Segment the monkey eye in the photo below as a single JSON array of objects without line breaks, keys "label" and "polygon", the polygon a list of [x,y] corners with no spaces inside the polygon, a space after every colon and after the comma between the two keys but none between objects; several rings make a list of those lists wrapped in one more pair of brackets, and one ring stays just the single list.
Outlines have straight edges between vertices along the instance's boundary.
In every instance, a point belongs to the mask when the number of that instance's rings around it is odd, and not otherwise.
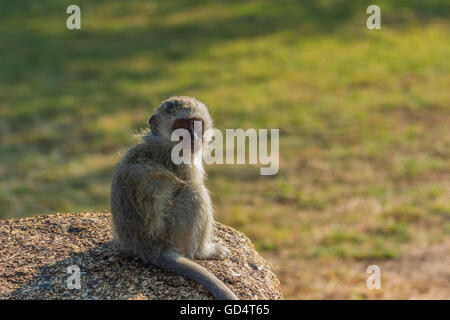
[{"label": "monkey eye", "polygon": [[202,134],[204,133],[204,121],[200,118],[190,118],[186,119],[176,119],[174,122],[172,129],[173,130],[181,128],[185,129],[189,131],[193,131],[194,127],[194,123],[195,121],[199,121],[201,122]]},{"label": "monkey eye", "polygon": [[173,130],[177,129],[182,128],[189,130],[190,130],[191,126],[190,125],[190,119],[176,119],[173,125]]}]

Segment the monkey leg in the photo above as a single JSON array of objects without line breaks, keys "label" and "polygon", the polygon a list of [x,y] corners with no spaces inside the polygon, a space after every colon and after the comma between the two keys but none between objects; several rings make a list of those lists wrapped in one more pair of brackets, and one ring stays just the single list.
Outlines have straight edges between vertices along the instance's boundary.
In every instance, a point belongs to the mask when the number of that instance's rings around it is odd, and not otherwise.
[{"label": "monkey leg", "polygon": [[222,260],[230,256],[231,252],[229,249],[218,243],[212,242],[213,234],[213,220],[212,215],[208,215],[208,219],[200,232],[201,232],[201,241],[197,251],[194,257],[198,259],[203,259]]}]

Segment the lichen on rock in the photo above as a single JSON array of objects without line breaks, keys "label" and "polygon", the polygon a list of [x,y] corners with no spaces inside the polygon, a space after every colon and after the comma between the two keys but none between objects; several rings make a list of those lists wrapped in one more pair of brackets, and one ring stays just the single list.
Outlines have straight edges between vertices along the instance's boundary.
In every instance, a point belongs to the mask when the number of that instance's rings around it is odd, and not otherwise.
[{"label": "lichen on rock", "polygon": [[[0,220],[0,299],[214,299],[206,289],[193,281],[144,263],[137,259],[123,255],[112,238],[110,214],[105,212],[57,214],[6,220]],[[243,234],[227,226],[216,222],[214,231],[216,237],[232,251],[232,257],[222,261],[197,260],[197,262],[207,268],[230,287],[240,299],[278,299],[282,298],[278,279],[271,270],[270,264],[257,253],[249,239]],[[68,281],[72,274],[67,271],[72,266],[77,266],[80,270],[80,288],[68,289]]]}]

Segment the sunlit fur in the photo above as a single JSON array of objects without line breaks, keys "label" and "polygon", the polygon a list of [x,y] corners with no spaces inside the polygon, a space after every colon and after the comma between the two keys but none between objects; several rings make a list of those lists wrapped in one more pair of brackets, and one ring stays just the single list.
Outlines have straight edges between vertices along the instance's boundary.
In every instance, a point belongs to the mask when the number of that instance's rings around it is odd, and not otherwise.
[{"label": "sunlit fur", "polygon": [[[122,250],[165,269],[182,274],[201,283],[218,299],[233,299],[237,298],[224,284],[208,271],[199,265],[187,259],[223,259],[230,254],[229,250],[221,245],[212,241],[212,233],[214,220],[212,203],[204,181],[205,176],[200,153],[193,164],[185,164],[175,165],[171,159],[171,150],[178,141],[171,141],[172,126],[176,118],[198,118],[203,119],[206,131],[214,126],[206,105],[193,98],[187,97],[173,97],[163,102],[149,121],[150,131],[144,135],[141,143],[128,150],[121,160],[113,179],[111,191],[111,207],[114,235]],[[206,146],[208,142],[204,141],[202,145]]]}]

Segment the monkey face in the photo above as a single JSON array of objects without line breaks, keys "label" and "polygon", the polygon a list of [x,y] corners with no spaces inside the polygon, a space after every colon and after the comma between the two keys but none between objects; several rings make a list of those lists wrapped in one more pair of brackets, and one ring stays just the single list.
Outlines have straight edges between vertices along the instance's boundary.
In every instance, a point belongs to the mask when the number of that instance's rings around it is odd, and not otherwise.
[{"label": "monkey face", "polygon": [[[149,126],[151,130],[151,134],[160,138],[160,140],[165,142],[173,147],[185,138],[186,147],[191,147],[191,152],[195,153],[203,149],[202,147],[209,143],[209,137],[204,133],[213,128],[213,122],[206,105],[192,97],[180,96],[182,97],[172,97],[163,101],[156,111],[149,120]],[[183,133],[177,131],[175,135],[177,137],[184,136],[174,143],[172,139],[174,135],[174,130],[183,129],[187,131]]]},{"label": "monkey face", "polygon": [[[199,150],[203,142],[204,128],[204,123],[203,119],[196,117],[190,118],[180,118],[175,120],[172,127],[172,131],[179,129],[184,129],[188,131],[190,138],[190,142],[191,152],[194,152],[195,150]],[[181,135],[179,141],[182,141],[183,137]]]}]

